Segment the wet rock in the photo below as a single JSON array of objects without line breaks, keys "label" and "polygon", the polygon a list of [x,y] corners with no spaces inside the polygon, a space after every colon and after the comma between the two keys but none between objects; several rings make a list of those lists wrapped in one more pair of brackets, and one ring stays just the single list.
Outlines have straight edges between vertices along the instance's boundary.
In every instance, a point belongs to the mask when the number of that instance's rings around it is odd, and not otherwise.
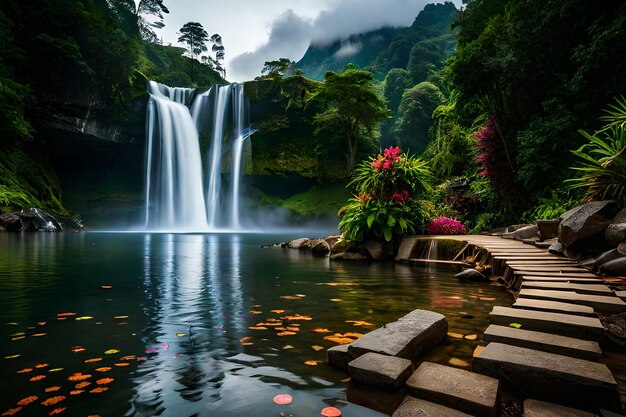
[{"label": "wet rock", "polygon": [[339,253],[346,252],[355,248],[357,246],[354,242],[341,239],[337,241],[331,246],[331,253],[334,254]]},{"label": "wet rock", "polygon": [[471,268],[469,268],[459,273],[455,274],[455,278],[456,277],[461,280],[483,281],[487,278],[483,274],[475,269]]},{"label": "wet rock", "polygon": [[470,415],[442,405],[419,399],[407,396],[401,406],[393,413],[392,417],[470,417]]},{"label": "wet rock", "polygon": [[599,318],[606,330],[609,334],[612,340],[622,347],[626,347],[626,313],[619,313],[621,314],[607,315],[600,315]]},{"label": "wet rock", "polygon": [[287,247],[290,249],[299,249],[310,239],[304,238],[299,238],[301,239],[296,239],[289,242],[288,241]]},{"label": "wet rock", "polygon": [[600,274],[611,276],[626,276],[626,257],[620,257],[620,258],[612,260],[603,264],[599,269]]},{"label": "wet rock", "polygon": [[616,201],[607,200],[590,202],[577,207],[565,213],[560,217],[561,221],[559,228],[559,240],[565,247],[569,247],[576,243],[584,240],[588,240],[600,237],[603,238],[608,225],[612,223],[612,221],[619,209]]},{"label": "wet rock", "polygon": [[556,219],[557,220],[541,220],[537,221],[537,224],[541,240],[553,239],[558,237],[558,231],[560,220]]},{"label": "wet rock", "polygon": [[21,232],[23,225],[21,218],[15,214],[2,212],[0,215],[0,228],[6,231],[11,232]]},{"label": "wet rock", "polygon": [[521,240],[528,239],[536,237],[538,238],[538,234],[539,230],[537,225],[530,225],[525,227],[520,228],[510,233],[506,233],[501,236],[504,238],[508,238],[512,239]]},{"label": "wet rock", "polygon": [[600,269],[601,266],[610,261],[620,258],[621,256],[617,249],[612,249],[614,250],[607,251],[603,253],[597,258],[596,257],[594,268],[593,266],[593,271],[596,272]]},{"label": "wet rock", "polygon": [[23,224],[23,229],[21,230],[32,232],[54,232],[61,231],[64,229],[56,218],[40,209],[34,208],[28,208],[21,211],[19,215],[21,217]]},{"label": "wet rock", "polygon": [[560,256],[564,256],[565,248],[563,244],[559,241],[558,240],[548,248],[548,252],[555,255]]},{"label": "wet rock", "polygon": [[328,236],[323,239],[329,244],[327,245],[332,248],[338,241],[342,240],[342,236],[340,235],[335,235],[331,236]]},{"label": "wet rock", "polygon": [[352,261],[367,261],[368,259],[366,256],[360,253],[354,252],[342,252],[340,253],[336,253],[331,255],[330,258],[331,260]]},{"label": "wet rock", "polygon": [[327,355],[328,363],[332,366],[339,369],[347,371],[348,369],[348,364],[353,358],[349,354],[348,350],[349,348],[349,344],[345,344],[332,347],[327,350]]},{"label": "wet rock", "polygon": [[617,252],[621,255],[626,256],[626,241],[620,243],[617,248]]},{"label": "wet rock", "polygon": [[595,417],[595,414],[554,404],[531,399],[527,399],[524,403],[524,412],[523,417]]},{"label": "wet rock", "polygon": [[317,238],[313,238],[311,239],[307,239],[300,247],[300,249],[306,250],[310,250],[314,247],[319,243],[325,241],[322,239]]},{"label": "wet rock", "polygon": [[331,250],[329,245],[327,241],[322,239],[320,239],[315,246],[312,247],[312,249],[313,253],[318,254],[328,254]]},{"label": "wet rock", "polygon": [[620,211],[615,217],[612,221],[607,228],[605,232],[605,238],[608,243],[613,247],[617,246],[620,242],[626,241],[626,208]]},{"label": "wet rock", "polygon": [[546,239],[548,240],[539,241],[535,242],[534,245],[539,248],[549,249],[553,244],[557,243],[557,239]]},{"label": "wet rock", "polygon": [[380,261],[385,260],[386,256],[383,243],[382,242],[370,240],[364,243],[362,247],[373,261]]},{"label": "wet rock", "polygon": [[398,390],[409,377],[413,371],[413,367],[411,361],[407,359],[370,352],[369,352],[352,361],[348,365],[349,373],[352,379],[356,381],[379,386],[386,389]]}]

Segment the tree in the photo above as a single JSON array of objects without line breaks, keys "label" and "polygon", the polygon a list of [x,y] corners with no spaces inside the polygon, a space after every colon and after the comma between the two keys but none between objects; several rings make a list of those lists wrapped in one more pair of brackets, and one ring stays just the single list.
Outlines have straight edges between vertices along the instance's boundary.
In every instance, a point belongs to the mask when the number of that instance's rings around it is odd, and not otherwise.
[{"label": "tree", "polygon": [[209,40],[208,34],[200,23],[196,22],[188,22],[180,29],[178,41],[187,44],[189,53],[191,57],[191,77],[193,81],[193,61],[195,60],[195,56],[199,55],[203,52],[206,52],[208,49],[205,43]]},{"label": "tree", "polygon": [[295,61],[292,61],[287,58],[281,58],[278,60],[270,61],[266,61],[263,68],[261,72],[261,77],[273,78],[277,78],[285,76],[292,75],[294,72]]},{"label": "tree", "polygon": [[215,58],[213,61],[215,64],[215,68],[218,72],[222,73],[222,75],[225,79],[226,73],[225,68],[222,63],[224,59],[225,55],[225,49],[223,45],[221,35],[217,34],[213,34],[209,40],[213,43],[212,50],[215,54]]},{"label": "tree", "polygon": [[368,71],[350,68],[341,73],[330,71],[325,74],[325,80],[322,88],[311,97],[310,101],[316,102],[321,105],[321,109],[315,117],[316,133],[340,134],[347,142],[347,171],[351,171],[355,163],[358,141],[367,134],[377,130],[385,119],[389,118],[390,114],[383,99],[374,87],[373,82],[373,74]]},{"label": "tree", "polygon": [[[156,34],[152,28],[160,29],[164,27],[163,17],[163,13],[169,13],[168,8],[163,4],[163,0],[140,0],[134,9],[135,16],[137,17],[137,23],[139,30],[140,36],[145,40],[152,43],[158,43],[158,39]],[[149,22],[147,18],[149,16],[153,16],[158,19],[154,22]]]}]

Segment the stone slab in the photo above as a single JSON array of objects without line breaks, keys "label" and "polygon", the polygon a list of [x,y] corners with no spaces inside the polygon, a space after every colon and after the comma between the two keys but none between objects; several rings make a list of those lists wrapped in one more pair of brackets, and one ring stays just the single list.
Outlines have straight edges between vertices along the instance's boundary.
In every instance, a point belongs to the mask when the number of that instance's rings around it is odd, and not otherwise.
[{"label": "stone slab", "polygon": [[526,265],[515,269],[526,270],[526,271],[553,272],[557,272],[562,274],[571,273],[584,273],[590,271],[582,267],[574,266],[566,266],[543,264],[545,265]]},{"label": "stone slab", "polygon": [[595,414],[584,411],[571,408],[554,404],[533,399],[527,399],[524,403],[524,412],[523,417],[595,417]]},{"label": "stone slab", "polygon": [[611,296],[614,295],[613,291],[607,286],[603,284],[587,284],[564,282],[548,282],[526,281],[522,283],[522,289],[540,289],[562,291],[573,291],[580,294],[585,294]]},{"label": "stone slab", "polygon": [[354,342],[350,344],[348,351],[352,357],[357,357],[368,352],[372,352],[401,357],[412,360],[422,352],[431,348],[443,340],[447,334],[448,324],[444,315],[430,311],[417,309],[396,321],[383,326],[366,334]]},{"label": "stone slab", "polygon": [[412,362],[407,359],[370,352],[369,352],[352,361],[348,365],[348,370],[352,380],[378,386],[388,389],[398,390],[401,387],[413,372]]},{"label": "stone slab", "polygon": [[404,401],[397,410],[393,413],[392,417],[472,417],[472,416],[442,405],[407,396]]},{"label": "stone slab", "polygon": [[626,291],[615,291],[615,295],[620,298],[622,299],[626,299]]},{"label": "stone slab", "polygon": [[518,298],[511,308],[516,308],[551,312],[577,315],[595,317],[596,315],[592,307],[568,303],[553,301],[522,298]]},{"label": "stone slab", "polygon": [[516,309],[505,307],[495,306],[489,315],[490,322],[497,325],[508,326],[512,323],[516,323],[521,324],[523,329],[552,333],[561,335],[589,340],[602,341],[605,336],[605,330],[598,318],[586,317],[566,314],[520,309]]},{"label": "stone slab", "polygon": [[615,296],[603,296],[580,294],[569,291],[561,291],[539,290],[528,289],[526,290],[521,290],[518,295],[519,298],[524,298],[539,299],[572,303],[573,304],[585,305],[593,308],[596,312],[613,314],[626,311],[626,302]]},{"label": "stone slab", "polygon": [[339,369],[347,371],[348,369],[348,363],[353,359],[349,354],[348,349],[350,344],[345,344],[332,347],[327,350],[327,355],[328,363],[332,366]]},{"label": "stone slab", "polygon": [[495,417],[498,411],[499,391],[499,381],[493,378],[459,369],[429,362],[423,362],[407,381],[407,386],[411,394],[419,398],[448,406],[475,416],[488,417]]},{"label": "stone slab", "polygon": [[595,277],[580,278],[572,277],[550,277],[527,275],[522,275],[522,282],[529,281],[554,282],[569,282],[581,284],[581,283],[596,284],[604,282],[600,279]]},{"label": "stone slab", "polygon": [[615,411],[621,411],[621,402],[616,381],[607,367],[603,364],[546,352],[498,343],[490,343],[473,361],[473,371],[499,379],[503,384],[502,389],[509,393],[525,398],[534,398],[591,411],[600,407]]},{"label": "stone slab", "polygon": [[574,277],[585,278],[585,277],[602,279],[599,276],[589,272],[563,272],[565,273],[557,272],[533,271],[526,270],[522,269],[516,269],[513,274],[519,275],[530,276],[534,275],[537,276],[570,277]]},{"label": "stone slab", "polygon": [[547,333],[514,328],[509,326],[501,326],[492,324],[485,330],[481,344],[486,345],[492,342],[500,343],[548,352],[596,362],[600,361],[602,357],[602,351],[598,343],[591,341],[579,339]]},{"label": "stone slab", "polygon": [[399,247],[397,255],[395,259],[397,261],[407,261],[412,257],[414,250],[418,243],[419,239],[414,236],[408,236],[403,238]]}]

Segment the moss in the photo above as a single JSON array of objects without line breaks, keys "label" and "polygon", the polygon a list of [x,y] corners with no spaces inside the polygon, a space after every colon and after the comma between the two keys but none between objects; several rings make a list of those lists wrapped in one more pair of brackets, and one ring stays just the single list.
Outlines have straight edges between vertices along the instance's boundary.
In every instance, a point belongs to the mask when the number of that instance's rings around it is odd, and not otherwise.
[{"label": "moss", "polygon": [[317,217],[336,213],[341,207],[345,205],[347,200],[350,196],[348,191],[343,184],[336,184],[334,185],[325,187],[315,186],[306,192],[295,195],[283,201],[283,207],[287,208],[303,217]]}]

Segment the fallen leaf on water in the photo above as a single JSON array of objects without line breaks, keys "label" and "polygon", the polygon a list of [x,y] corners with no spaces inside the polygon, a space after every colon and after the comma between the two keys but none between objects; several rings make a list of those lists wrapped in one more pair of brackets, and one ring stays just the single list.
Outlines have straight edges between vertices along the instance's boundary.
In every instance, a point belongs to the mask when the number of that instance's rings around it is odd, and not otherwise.
[{"label": "fallen leaf on water", "polygon": [[291,395],[287,394],[280,394],[278,395],[277,395],[273,398],[273,402],[280,405],[286,405],[292,403],[293,399]]},{"label": "fallen leaf on water", "polygon": [[80,346],[75,346],[71,348],[71,351],[75,353],[81,352],[87,350],[84,347]]},{"label": "fallen leaf on water", "polygon": [[56,396],[49,398],[42,402],[41,403],[42,405],[47,406],[54,405],[66,399],[66,397],[64,396]]},{"label": "fallen leaf on water", "polygon": [[279,331],[287,331],[287,328],[285,327],[275,327],[274,330]]},{"label": "fallen leaf on water", "polygon": [[37,322],[38,325],[43,327],[44,326],[46,325],[46,322]]},{"label": "fallen leaf on water", "polygon": [[317,328],[312,330],[312,331],[318,333],[331,333],[332,331],[332,330],[324,328]]},{"label": "fallen leaf on water", "polygon": [[335,333],[334,335],[325,336],[324,339],[341,345],[351,343],[361,336],[356,337],[355,335],[361,335],[357,333],[349,333],[343,334],[339,333]]},{"label": "fallen leaf on water", "polygon": [[344,300],[340,299],[334,298],[329,300],[332,302],[341,302]]},{"label": "fallen leaf on water", "polygon": [[46,375],[38,375],[29,379],[29,381],[34,382],[36,382],[42,380],[46,378]]},{"label": "fallen leaf on water", "polygon": [[479,297],[479,300],[484,301],[495,301],[496,299],[497,298],[487,297]]},{"label": "fallen leaf on water", "polygon": [[187,334],[183,333],[177,333],[176,336],[179,337],[183,337]]},{"label": "fallen leaf on water", "polygon": [[294,346],[290,345],[285,345],[282,349],[286,350],[293,349],[294,349]]},{"label": "fallen leaf on water", "polygon": [[57,317],[57,320],[60,321],[67,320],[67,318],[65,317]]},{"label": "fallen leaf on water", "polygon": [[464,335],[459,333],[452,332],[448,332],[447,335],[453,338],[459,339],[463,339]]},{"label": "fallen leaf on water", "polygon": [[261,326],[249,326],[248,328],[251,330],[267,330],[267,327]]},{"label": "fallen leaf on water", "polygon": [[90,391],[91,394],[101,393],[109,389],[106,387],[98,387],[91,390]]},{"label": "fallen leaf on water", "polygon": [[50,392],[55,392],[61,389],[61,387],[59,386],[53,386],[45,388],[45,392],[47,393]]},{"label": "fallen leaf on water", "polygon": [[252,336],[248,336],[244,337],[239,340],[241,344],[246,344],[251,342],[252,338]]},{"label": "fallen leaf on water", "polygon": [[98,357],[99,358],[94,358],[88,359],[83,362],[87,363],[93,363],[97,362],[102,361],[102,358]]},{"label": "fallen leaf on water", "polygon": [[511,323],[510,322],[509,327],[517,328],[518,329],[522,327],[522,325],[518,323]]},{"label": "fallen leaf on water", "polygon": [[78,317],[74,320],[80,321],[85,320],[90,320],[94,318],[91,316],[80,316],[82,317]]},{"label": "fallen leaf on water", "polygon": [[114,288],[110,285],[102,285],[101,288],[104,289],[111,289]]},{"label": "fallen leaf on water", "polygon": [[316,366],[322,361],[311,360],[307,360],[309,361],[305,361],[304,364],[310,366]]},{"label": "fallen leaf on water", "polygon": [[9,409],[4,412],[3,413],[1,416],[12,416],[22,410],[22,407],[18,407],[10,409]]},{"label": "fallen leaf on water", "polygon": [[68,376],[68,380],[71,381],[83,381],[92,377],[92,376],[93,375],[89,374],[76,373],[69,377]]},{"label": "fallen leaf on water", "polygon": [[38,398],[37,396],[29,396],[17,402],[17,405],[21,406],[25,406],[39,399]]},{"label": "fallen leaf on water", "polygon": [[348,377],[343,379],[339,382],[341,382],[346,383],[351,381],[351,377]]},{"label": "fallen leaf on water", "polygon": [[312,349],[316,351],[319,351],[324,349],[324,347],[318,345],[315,345],[311,346]]},{"label": "fallen leaf on water", "polygon": [[65,368],[52,368],[54,369],[49,369],[48,372],[58,372],[63,370]]},{"label": "fallen leaf on water", "polygon": [[361,333],[352,332],[348,332],[343,334],[344,337],[348,337],[350,338],[357,339],[363,336],[363,334]]},{"label": "fallen leaf on water", "polygon": [[25,339],[25,336],[17,336],[19,337],[15,337],[10,340],[15,341]]},{"label": "fallen leaf on water", "polygon": [[297,295],[292,295],[280,296],[281,299],[290,300],[300,300],[306,297],[305,295],[299,294],[295,294]]},{"label": "fallen leaf on water", "polygon": [[311,318],[313,317],[304,315],[296,314],[297,315],[293,315],[281,317],[282,319],[290,321],[309,321],[313,319]]},{"label": "fallen leaf on water", "polygon": [[470,340],[476,340],[478,336],[475,334],[471,334],[469,335],[464,335],[465,339]]},{"label": "fallen leaf on water", "polygon": [[60,317],[66,317],[73,316],[77,315],[77,313],[71,312],[65,312],[63,313],[58,313],[57,316]]},{"label": "fallen leaf on water", "polygon": [[109,367],[99,367],[101,368],[96,368],[95,371],[100,372],[107,372],[111,370],[113,368]]},{"label": "fallen leaf on water", "polygon": [[20,332],[12,334],[9,336],[11,337],[23,336],[27,333],[23,332]]},{"label": "fallen leaf on water", "polygon": [[121,351],[117,349],[110,349],[108,350],[107,350],[103,353],[107,355],[119,353]]},{"label": "fallen leaf on water", "polygon": [[118,367],[126,367],[130,365],[130,363],[126,362],[123,362],[119,363],[115,363],[114,365]]},{"label": "fallen leaf on water", "polygon": [[295,332],[287,331],[283,331],[278,333],[277,332],[277,336],[290,336],[298,334]]},{"label": "fallen leaf on water", "polygon": [[21,356],[20,354],[14,354],[16,355],[11,355],[3,357],[6,359],[13,359],[17,358]]},{"label": "fallen leaf on water", "polygon": [[[126,356],[120,357],[119,360],[122,361],[136,360],[137,359],[135,355],[128,355]],[[169,348],[169,345],[168,346]]]},{"label": "fallen leaf on water", "polygon": [[71,392],[70,390],[70,395],[77,395],[81,394],[85,392],[84,390],[72,390]]},{"label": "fallen leaf on water", "polygon": [[127,319],[130,317],[126,315],[122,315],[124,316],[114,316],[114,319]]},{"label": "fallen leaf on water", "polygon": [[355,326],[364,327],[371,327],[376,326],[373,324],[365,321],[359,320],[347,320],[346,323],[351,323]]},{"label": "fallen leaf on water", "polygon": [[33,371],[35,369],[31,368],[23,368],[25,369],[18,370],[17,373],[28,373]]},{"label": "fallen leaf on water", "polygon": [[96,384],[101,385],[105,385],[110,383],[114,381],[114,378],[103,378],[96,381]]},{"label": "fallen leaf on water", "polygon": [[257,327],[279,327],[283,325],[282,321],[275,321],[277,322],[272,321],[268,321],[268,322],[257,323],[256,326]]},{"label": "fallen leaf on water", "polygon": [[254,315],[258,315],[262,314],[262,311],[251,310],[247,313]]},{"label": "fallen leaf on water", "polygon": [[49,412],[48,415],[51,416],[58,414],[66,410],[66,407],[59,407]]},{"label": "fallen leaf on water", "polygon": [[285,310],[275,309],[277,310],[269,310],[272,312],[277,314],[281,314],[285,312]]},{"label": "fallen leaf on water", "polygon": [[42,337],[47,335],[47,333],[35,333],[37,334],[33,334],[30,336],[35,337]]},{"label": "fallen leaf on water", "polygon": [[469,367],[470,365],[470,363],[464,360],[463,360],[456,358],[450,358],[448,362],[448,364],[453,365],[451,366],[465,367]]},{"label": "fallen leaf on water", "polygon": [[75,385],[76,390],[77,389],[81,389],[86,387],[92,384],[90,383],[92,382],[84,381],[86,382],[81,382]]},{"label": "fallen leaf on water", "polygon": [[301,329],[298,327],[286,327],[287,331],[290,331],[297,332]]},{"label": "fallen leaf on water", "polygon": [[334,407],[325,407],[320,413],[321,415],[325,417],[340,417],[343,413],[338,409]]},{"label": "fallen leaf on water", "polygon": [[147,361],[147,357],[137,357],[137,359],[135,360],[140,361]]},{"label": "fallen leaf on water", "polygon": [[35,365],[35,368],[40,369],[45,368],[49,366],[50,365],[46,363],[43,363]]}]

